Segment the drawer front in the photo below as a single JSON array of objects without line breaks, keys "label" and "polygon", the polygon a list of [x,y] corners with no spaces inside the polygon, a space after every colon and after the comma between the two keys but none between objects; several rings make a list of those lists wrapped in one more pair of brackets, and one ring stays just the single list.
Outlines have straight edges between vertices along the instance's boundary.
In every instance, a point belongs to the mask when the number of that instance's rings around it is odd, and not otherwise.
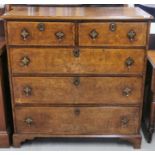
[{"label": "drawer front", "polygon": [[139,22],[137,23],[133,22],[129,23],[121,22],[118,22],[114,23],[83,23],[79,24],[79,44],[82,46],[107,46],[111,45],[116,46],[144,46],[146,45],[147,23]]},{"label": "drawer front", "polygon": [[68,23],[50,22],[46,22],[42,23],[36,22],[9,22],[7,23],[8,35],[8,44],[13,45],[48,45],[53,46],[74,45],[74,36],[75,38],[74,30],[75,28],[73,23]]},{"label": "drawer front", "polygon": [[44,107],[40,108],[36,107],[25,107],[23,108],[16,108],[15,112],[16,120],[16,129],[17,133],[43,133],[57,135],[57,134],[62,135],[80,135],[98,134],[96,135],[105,134],[135,134],[138,132],[139,116],[139,109],[131,107],[118,107],[120,108],[114,107]]},{"label": "drawer front", "polygon": [[81,48],[79,49],[67,48],[15,48],[10,48],[9,54],[10,54],[11,67],[13,73],[34,73],[45,74],[43,73],[50,74],[63,74],[67,73],[76,74],[142,74],[144,66],[145,51],[141,49],[89,49]]},{"label": "drawer front", "polygon": [[125,104],[137,104],[141,102],[142,78],[138,77],[13,77],[13,88],[15,103],[20,104],[26,104],[30,103],[41,104],[113,104],[117,105],[118,103]]}]

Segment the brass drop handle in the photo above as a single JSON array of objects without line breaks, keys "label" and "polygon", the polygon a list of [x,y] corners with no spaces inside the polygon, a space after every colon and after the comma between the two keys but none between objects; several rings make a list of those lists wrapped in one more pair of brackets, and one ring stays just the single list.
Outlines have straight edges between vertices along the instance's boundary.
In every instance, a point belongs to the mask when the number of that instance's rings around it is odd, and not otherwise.
[{"label": "brass drop handle", "polygon": [[74,57],[79,57],[80,55],[80,50],[78,49],[74,49],[73,52]]},{"label": "brass drop handle", "polygon": [[26,28],[24,28],[21,30],[21,34],[20,34],[22,38],[24,41],[27,40],[30,35],[30,34]]},{"label": "brass drop handle", "polygon": [[136,36],[136,32],[134,30],[130,30],[127,34],[127,36],[130,41],[134,41]]},{"label": "brass drop handle", "polygon": [[63,32],[59,31],[60,32],[56,32],[55,35],[57,39],[61,41],[62,40],[64,39],[65,35]]},{"label": "brass drop handle", "polygon": [[127,97],[131,95],[132,91],[132,89],[127,87],[124,89],[123,88],[123,93],[122,91],[123,96],[127,96]]},{"label": "brass drop handle", "polygon": [[73,81],[73,83],[75,86],[79,86],[80,84],[80,78],[79,77],[75,77]]},{"label": "brass drop handle", "polygon": [[28,66],[30,62],[30,60],[28,56],[25,56],[21,58],[20,65],[23,66]]},{"label": "brass drop handle", "polygon": [[25,123],[29,126],[31,126],[33,122],[33,119],[30,117],[29,117],[25,119]]},{"label": "brass drop handle", "polygon": [[75,115],[78,116],[80,115],[80,109],[79,108],[75,108],[74,111]]},{"label": "brass drop handle", "polygon": [[27,96],[31,96],[32,92],[32,88],[29,86],[25,86],[23,89],[23,91],[26,97]]},{"label": "brass drop handle", "polygon": [[94,29],[89,33],[90,38],[94,40],[98,37],[99,33]]},{"label": "brass drop handle", "polygon": [[43,23],[39,23],[37,27],[39,31],[45,31],[45,24]]},{"label": "brass drop handle", "polygon": [[129,68],[135,63],[133,58],[129,57],[125,60],[125,65]]},{"label": "brass drop handle", "polygon": [[129,121],[130,120],[126,117],[122,117],[121,120],[122,125],[127,125]]}]

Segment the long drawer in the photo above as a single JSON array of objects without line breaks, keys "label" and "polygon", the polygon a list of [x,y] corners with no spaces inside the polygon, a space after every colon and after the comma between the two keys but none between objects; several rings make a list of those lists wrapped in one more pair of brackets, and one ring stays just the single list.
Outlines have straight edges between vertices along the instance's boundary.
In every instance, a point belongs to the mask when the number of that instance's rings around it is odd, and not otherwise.
[{"label": "long drawer", "polygon": [[73,23],[59,22],[16,22],[9,22],[7,23],[8,37],[8,44],[13,45],[42,45],[47,46],[45,45],[56,46],[69,46],[74,45],[75,41],[75,27]]},{"label": "long drawer", "polygon": [[106,22],[104,23],[80,23],[79,26],[79,45],[82,46],[111,46],[109,45],[118,46],[144,46],[146,45],[147,23],[141,22],[117,22],[112,23],[110,22]]},{"label": "long drawer", "polygon": [[14,99],[16,104],[21,104],[25,103],[27,104],[34,103],[37,105],[38,103],[43,104],[113,104],[117,105],[118,103],[123,105],[128,104],[139,104],[141,101],[142,93],[141,95],[142,89],[142,77],[13,77],[13,87]]},{"label": "long drawer", "polygon": [[143,74],[144,63],[145,51],[142,49],[99,49],[81,48],[77,49],[69,48],[10,48],[10,52],[9,50],[11,65],[12,73],[25,73],[54,74],[54,73],[59,74],[65,74],[69,73],[74,74]]},{"label": "long drawer", "polygon": [[105,134],[135,134],[138,132],[139,122],[139,108],[127,107],[71,107],[40,107],[42,108],[36,107],[28,107],[20,108],[20,107],[15,109],[16,123],[16,132],[21,133],[42,133],[51,134],[58,135],[56,134],[63,135],[89,135],[98,134],[96,135]]}]

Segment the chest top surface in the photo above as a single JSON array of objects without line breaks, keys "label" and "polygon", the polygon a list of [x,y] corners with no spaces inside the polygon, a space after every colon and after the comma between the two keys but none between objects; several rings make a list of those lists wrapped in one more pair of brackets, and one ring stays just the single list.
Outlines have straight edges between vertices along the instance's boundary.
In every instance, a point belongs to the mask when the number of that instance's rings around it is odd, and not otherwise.
[{"label": "chest top surface", "polygon": [[153,18],[153,17],[139,8],[118,7],[19,7],[21,8],[17,8],[3,15],[3,18],[9,20],[24,20],[28,19],[39,20],[37,19],[46,20],[148,20]]}]

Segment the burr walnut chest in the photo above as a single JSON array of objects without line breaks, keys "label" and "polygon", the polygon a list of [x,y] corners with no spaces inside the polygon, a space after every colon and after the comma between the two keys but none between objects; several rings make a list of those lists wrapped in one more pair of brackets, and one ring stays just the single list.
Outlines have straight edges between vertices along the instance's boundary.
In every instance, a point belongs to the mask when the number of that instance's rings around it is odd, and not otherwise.
[{"label": "burr walnut chest", "polygon": [[135,148],[139,148],[141,143],[140,129],[141,125],[141,118],[145,72],[146,54],[150,21],[152,17],[148,14],[137,8],[127,8],[79,7],[29,7],[13,10],[4,15],[7,40],[7,50],[9,67],[14,127],[13,142],[14,146],[20,146],[21,142],[39,137],[73,137],[77,138],[82,137],[93,138],[97,137],[104,138],[118,138],[131,142]]}]

